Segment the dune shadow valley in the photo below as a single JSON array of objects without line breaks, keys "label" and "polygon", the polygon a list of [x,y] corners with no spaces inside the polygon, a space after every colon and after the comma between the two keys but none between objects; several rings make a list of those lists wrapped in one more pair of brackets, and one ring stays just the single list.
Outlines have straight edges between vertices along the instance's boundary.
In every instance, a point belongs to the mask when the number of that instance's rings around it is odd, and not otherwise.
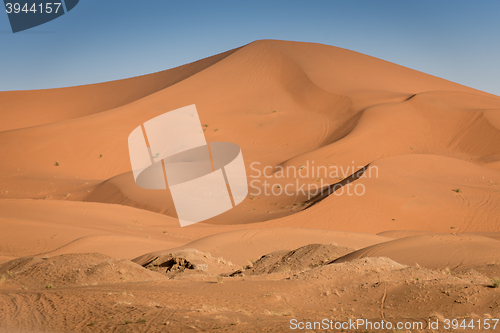
[{"label": "dune shadow valley", "polygon": [[[500,332],[500,97],[360,53],[328,45],[275,40],[258,41],[169,70],[122,80],[65,88],[0,92],[0,333],[105,332],[455,332]],[[233,142],[241,148],[248,184],[248,196],[231,210],[198,223],[181,228],[170,189],[145,189],[136,185],[129,155],[128,136],[136,127],[161,114],[195,104],[207,142]],[[363,320],[363,325],[354,328],[351,323]]]}]

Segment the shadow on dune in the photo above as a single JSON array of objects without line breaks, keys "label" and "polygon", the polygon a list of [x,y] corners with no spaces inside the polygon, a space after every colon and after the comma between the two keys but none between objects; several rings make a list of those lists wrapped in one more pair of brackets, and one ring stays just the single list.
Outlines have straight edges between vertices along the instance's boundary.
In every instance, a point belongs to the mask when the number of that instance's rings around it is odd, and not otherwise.
[{"label": "shadow on dune", "polygon": [[323,188],[320,193],[305,202],[307,206],[304,210],[309,208],[320,202],[332,194],[336,191],[349,184],[361,178],[368,168],[370,164],[369,163],[346,178],[341,181]]}]

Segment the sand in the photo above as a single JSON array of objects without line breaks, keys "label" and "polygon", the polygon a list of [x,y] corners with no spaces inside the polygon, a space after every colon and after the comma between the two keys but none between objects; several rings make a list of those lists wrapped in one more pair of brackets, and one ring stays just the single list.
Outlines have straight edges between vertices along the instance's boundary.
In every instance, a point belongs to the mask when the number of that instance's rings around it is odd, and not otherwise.
[{"label": "sand", "polygon": [[[109,332],[288,331],[290,319],[354,318],[389,319],[499,318],[499,288],[492,288],[500,273],[500,97],[345,49],[320,44],[262,40],[193,63],[154,74],[99,84],[48,90],[0,92],[0,332]],[[141,123],[163,113],[196,103],[207,141],[232,141],[241,147],[249,180],[254,182],[247,198],[233,210],[200,223],[181,229],[169,191],[140,189],[135,185],[128,156],[127,136]],[[297,181],[312,191],[265,196],[265,191]],[[307,174],[303,178],[279,177],[277,166]],[[316,188],[342,184],[334,194],[317,196]],[[317,173],[317,165],[342,172]],[[362,166],[368,166],[362,177],[350,177]],[[268,165],[267,173],[258,175]]]}]

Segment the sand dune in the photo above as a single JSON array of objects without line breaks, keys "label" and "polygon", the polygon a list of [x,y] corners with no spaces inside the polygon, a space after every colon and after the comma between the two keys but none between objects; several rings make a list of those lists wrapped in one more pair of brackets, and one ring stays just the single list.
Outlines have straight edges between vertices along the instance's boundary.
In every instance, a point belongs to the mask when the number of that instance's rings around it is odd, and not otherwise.
[{"label": "sand dune", "polygon": [[[20,199],[0,200],[0,218],[2,229],[0,236],[0,254],[4,256],[17,257],[41,254],[51,255],[76,252],[84,253],[96,251],[119,258],[132,258],[142,253],[174,246],[181,244],[185,241],[182,237],[164,234],[163,230],[168,230],[168,217],[123,206],[116,206],[76,202],[63,202],[42,200]],[[171,221],[171,225],[176,225],[176,221]]]},{"label": "sand dune", "polygon": [[[500,97],[349,50],[320,44],[262,40],[183,66],[153,74],[94,85],[34,91],[0,92],[0,274],[0,331],[69,331],[104,331],[116,330],[152,332],[216,330],[280,332],[291,315],[310,319],[314,314],[341,319],[346,317],[397,318],[488,317],[498,313],[498,293],[491,279],[499,277],[500,235]],[[201,223],[181,229],[169,191],[138,189],[132,176],[127,143],[128,134],[141,123],[163,113],[196,103],[207,141],[232,141],[241,147],[249,181],[255,181],[247,198],[232,210]],[[254,274],[216,279],[216,274],[233,272],[265,255],[263,267]],[[328,265],[323,261],[338,249],[357,250]],[[264,195],[267,190],[285,187],[289,183],[294,184],[291,194]],[[327,188],[335,184],[344,185],[333,194],[316,196],[318,187]],[[294,269],[279,271],[284,257],[294,259]],[[280,177],[277,167],[287,168],[297,174]],[[362,177],[355,177],[355,171],[368,166]],[[318,172],[318,165],[337,172]],[[81,270],[90,269],[94,273],[86,277]],[[351,194],[361,187],[363,195]]]},{"label": "sand dune", "polygon": [[349,195],[346,188],[339,195],[333,194],[309,209],[296,214],[273,221],[273,224],[281,226],[308,227],[312,225],[327,229],[377,233],[388,230],[422,230],[432,232],[473,232],[482,231],[497,232],[500,228],[500,198],[498,186],[493,184],[500,184],[499,172],[476,164],[448,157],[424,154],[412,154],[384,158],[373,162],[369,167],[378,169],[378,178],[373,171],[371,177],[361,178],[348,186],[352,195],[357,184],[363,184],[366,190],[363,196]]},{"label": "sand dune", "polygon": [[[488,173],[485,179],[492,181],[490,190],[497,194],[500,150],[498,146],[500,101],[498,97],[351,51],[323,45],[274,41],[258,41],[184,69],[177,69],[125,81],[130,85],[137,79],[137,86],[159,87],[165,84],[164,88],[131,101],[100,108],[100,112],[39,126],[1,132],[0,137],[6,162],[1,167],[4,176],[0,195],[5,198],[40,198],[87,201],[123,204],[175,216],[171,201],[166,193],[137,190],[130,173],[126,137],[137,124],[164,112],[189,104],[197,104],[202,122],[208,126],[205,134],[208,141],[230,141],[239,144],[244,153],[248,173],[253,174],[248,165],[256,161],[263,165],[301,166],[312,160],[318,165],[345,167],[378,163],[389,156],[399,156],[392,168],[404,167],[409,174],[422,170],[413,165],[416,154],[437,155],[451,158],[449,165],[465,161],[479,167],[474,170],[472,165],[456,172],[476,174]],[[227,224],[258,222],[296,214],[296,209],[271,207],[289,207],[305,198],[284,195],[247,200],[235,210],[213,219],[208,223]],[[83,96],[95,86],[72,87],[74,94]],[[492,215],[484,224],[491,227],[487,231],[496,231],[498,221]],[[121,93],[117,87],[117,92],[107,91],[105,103]],[[322,229],[330,223],[323,218],[315,218]],[[307,177],[300,182],[316,184],[317,177]],[[321,177],[325,183],[335,183],[339,178]],[[447,214],[449,208],[430,207]],[[398,213],[388,207],[387,215]],[[165,83],[165,75],[174,81]],[[277,179],[276,183],[284,183],[287,179]],[[391,177],[388,170],[382,177]],[[109,83],[117,86],[124,81]],[[178,71],[185,73],[180,80]],[[443,164],[443,173],[449,166]],[[462,231],[478,231],[472,228]]]},{"label": "sand dune", "polygon": [[395,240],[365,248],[349,254],[336,260],[335,263],[346,262],[355,259],[369,257],[387,257],[399,263],[414,266],[420,266],[432,269],[466,270],[485,265],[498,265],[498,258],[500,258],[500,242],[496,240],[480,236],[472,235],[450,235],[434,234],[409,237]]},{"label": "sand dune", "polygon": [[197,73],[223,59],[236,50],[232,50],[224,53],[169,70],[134,78],[97,84],[59,89],[0,92],[0,99],[2,103],[2,109],[10,110],[2,115],[2,122],[0,126],[0,131],[20,129],[58,122],[83,117],[119,107],[133,102],[167,88]]},{"label": "sand dune", "polygon": [[21,199],[0,200],[0,219],[3,231],[0,235],[0,254],[8,259],[33,255],[46,255],[51,256],[69,253],[86,253],[95,251],[121,259],[131,259],[140,255],[154,251],[172,250],[178,248],[192,248],[244,264],[276,249],[285,248],[291,249],[314,242],[335,243],[357,249],[392,239],[369,234],[328,231],[313,229],[275,228],[270,221],[250,225],[218,226],[200,224],[195,228],[181,228],[176,220],[165,215],[125,206],[83,202]]},{"label": "sand dune", "polygon": [[2,279],[2,283],[9,285],[21,285],[30,288],[43,288],[50,289],[63,286],[88,285],[93,285],[111,283],[136,282],[154,281],[163,279],[162,275],[146,270],[139,266],[127,260],[117,260],[107,256],[97,253],[89,254],[68,254],[50,258],[34,257],[27,257],[14,260],[0,266],[0,275]]},{"label": "sand dune", "polygon": [[291,251],[283,250],[278,250],[263,256],[253,263],[251,263],[242,269],[232,273],[228,276],[262,275],[265,274],[271,274],[280,272],[301,271],[322,265],[338,258],[353,251],[353,249],[330,244],[310,244]]}]

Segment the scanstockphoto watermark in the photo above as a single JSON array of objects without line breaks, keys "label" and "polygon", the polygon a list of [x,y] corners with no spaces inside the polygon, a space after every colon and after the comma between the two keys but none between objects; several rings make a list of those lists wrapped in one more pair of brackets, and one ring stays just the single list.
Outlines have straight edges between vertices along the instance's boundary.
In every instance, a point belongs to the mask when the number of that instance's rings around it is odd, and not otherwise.
[{"label": "scanstockphoto watermark", "polygon": [[325,318],[319,321],[300,321],[296,319],[290,319],[290,329],[295,330],[305,330],[303,329],[312,330],[340,330],[344,331],[349,330],[394,330],[392,329],[401,330],[403,329],[408,330],[421,330],[430,327],[432,323],[431,322],[413,321],[404,321],[394,322],[382,320],[352,319],[344,321],[336,321]]},{"label": "scanstockphoto watermark", "polygon": [[[366,190],[365,185],[359,182],[353,182],[361,178],[378,178],[378,167],[369,165],[357,166],[354,161],[349,165],[345,166],[329,165],[318,165],[313,161],[307,161],[305,164],[298,167],[294,166],[264,166],[259,162],[253,162],[250,166],[249,185],[250,189],[249,194],[253,196],[265,195],[266,196],[282,196],[280,195],[293,196],[302,195],[310,199],[321,194],[334,194],[338,196],[344,195],[353,196],[361,196],[365,194]],[[345,186],[350,184],[353,186]]]},{"label": "scanstockphoto watermark", "polygon": [[498,318],[460,319],[445,319],[440,321],[439,319],[425,319],[414,321],[401,321],[373,320],[359,318],[357,319],[351,319],[344,321],[335,321],[326,318],[318,321],[302,321],[295,319],[290,319],[289,326],[291,330],[321,330],[350,331],[354,330],[375,331],[400,330],[420,331],[423,330],[460,330],[464,332],[475,332],[480,330],[495,331],[500,326]]}]

